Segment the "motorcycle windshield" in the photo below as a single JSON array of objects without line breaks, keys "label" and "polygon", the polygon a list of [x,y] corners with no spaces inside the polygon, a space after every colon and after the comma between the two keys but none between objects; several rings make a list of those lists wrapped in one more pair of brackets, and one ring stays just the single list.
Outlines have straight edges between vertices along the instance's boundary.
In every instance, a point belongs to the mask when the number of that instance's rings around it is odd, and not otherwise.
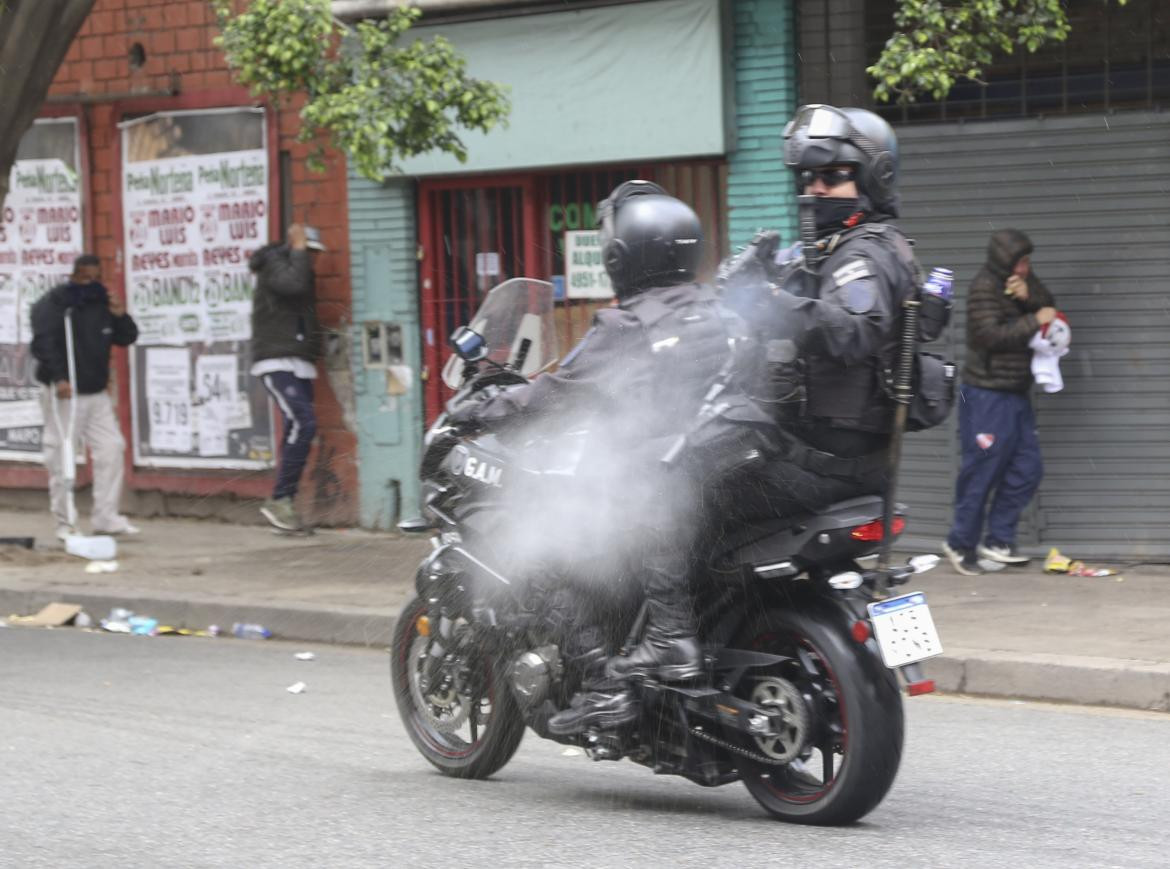
[{"label": "motorcycle windshield", "polygon": [[[554,291],[552,283],[526,278],[512,278],[489,290],[481,306],[468,326],[484,337],[488,359],[507,366],[530,378],[559,360],[558,338],[554,320]],[[458,389],[462,382],[463,361],[452,353],[443,368],[443,381],[449,388]]]}]

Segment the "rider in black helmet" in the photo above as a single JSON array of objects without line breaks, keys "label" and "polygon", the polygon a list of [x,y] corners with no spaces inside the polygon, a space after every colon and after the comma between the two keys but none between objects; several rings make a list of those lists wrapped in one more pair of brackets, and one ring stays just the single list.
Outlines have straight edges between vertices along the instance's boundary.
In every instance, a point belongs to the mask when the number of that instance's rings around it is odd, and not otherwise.
[{"label": "rider in black helmet", "polygon": [[784,131],[783,160],[793,174],[799,201],[801,241],[778,251],[778,233],[759,233],[748,250],[720,269],[724,301],[747,321],[760,342],[766,345],[771,393],[766,395],[779,425],[780,453],[737,492],[736,507],[747,512],[779,514],[820,509],[837,500],[884,491],[894,404],[890,396],[891,373],[899,339],[903,304],[920,283],[919,270],[908,240],[892,221],[899,209],[897,186],[898,149],[894,132],[884,120],[867,110],[807,104],[799,109]]},{"label": "rider in black helmet", "polygon": [[[636,557],[649,606],[645,642],[628,656],[610,659],[606,677],[607,649],[600,645],[568,653],[584,674],[585,695],[549,721],[549,731],[562,735],[592,726],[611,727],[636,718],[638,705],[623,680],[640,673],[666,680],[690,680],[701,672],[701,656],[686,580],[690,565],[686,541],[694,526],[685,521],[687,494],[661,470],[659,458],[701,405],[704,395],[730,355],[726,319],[713,292],[693,282],[702,256],[701,224],[692,209],[652,182],[638,180],[621,183],[597,209],[604,262],[619,304],[597,311],[591,329],[555,372],[542,374],[529,383],[459,409],[452,421],[499,427],[590,411],[618,442],[618,449],[638,458],[628,461],[629,472],[644,477],[661,473],[661,507],[652,515],[632,516],[626,538],[637,543]],[[622,509],[622,504],[597,504],[597,510]]]}]

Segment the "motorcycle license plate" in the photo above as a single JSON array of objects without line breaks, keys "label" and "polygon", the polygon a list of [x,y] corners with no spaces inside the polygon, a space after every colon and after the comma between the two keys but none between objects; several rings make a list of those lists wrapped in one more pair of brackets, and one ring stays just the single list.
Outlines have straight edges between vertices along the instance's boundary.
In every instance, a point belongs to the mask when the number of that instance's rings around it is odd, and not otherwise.
[{"label": "motorcycle license plate", "polygon": [[875,638],[880,649],[883,661],[887,667],[894,668],[913,663],[941,654],[943,650],[924,593],[914,592],[902,596],[867,604]]}]

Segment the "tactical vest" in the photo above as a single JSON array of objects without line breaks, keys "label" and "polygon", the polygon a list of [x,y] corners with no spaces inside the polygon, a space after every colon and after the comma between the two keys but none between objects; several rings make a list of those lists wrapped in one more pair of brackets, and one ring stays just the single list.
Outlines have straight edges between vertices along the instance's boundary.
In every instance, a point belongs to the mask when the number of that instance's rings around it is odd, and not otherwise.
[{"label": "tactical vest", "polygon": [[894,404],[889,394],[889,382],[898,347],[900,334],[900,314],[904,301],[915,292],[920,277],[919,268],[908,240],[894,224],[868,223],[838,234],[829,240],[828,254],[812,275],[802,270],[799,262],[791,264],[785,273],[781,286],[797,295],[815,297],[848,307],[840,296],[843,290],[831,276],[848,260],[861,256],[874,263],[880,273],[898,275],[897,285],[880,289],[893,294],[889,304],[894,316],[881,352],[859,363],[846,365],[836,358],[809,353],[801,360],[806,394],[802,421],[807,424],[886,434],[892,429]]}]

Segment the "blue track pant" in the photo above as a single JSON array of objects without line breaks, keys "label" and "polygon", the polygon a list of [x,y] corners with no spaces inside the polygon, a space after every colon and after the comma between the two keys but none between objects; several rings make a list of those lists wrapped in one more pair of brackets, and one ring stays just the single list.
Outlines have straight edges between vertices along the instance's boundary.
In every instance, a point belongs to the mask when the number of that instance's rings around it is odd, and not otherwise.
[{"label": "blue track pant", "polygon": [[1032,406],[1028,395],[963,385],[960,392],[959,413],[959,432],[962,460],[956,485],[954,521],[948,539],[949,546],[959,550],[974,550],[983,532],[985,509],[987,518],[986,544],[1014,545],[1020,516],[1038,488],[1044,474]]},{"label": "blue track pant", "polygon": [[276,402],[283,416],[283,447],[273,495],[274,499],[295,496],[317,428],[313,402],[313,380],[296,377],[292,372],[278,371],[263,375],[263,383]]}]

